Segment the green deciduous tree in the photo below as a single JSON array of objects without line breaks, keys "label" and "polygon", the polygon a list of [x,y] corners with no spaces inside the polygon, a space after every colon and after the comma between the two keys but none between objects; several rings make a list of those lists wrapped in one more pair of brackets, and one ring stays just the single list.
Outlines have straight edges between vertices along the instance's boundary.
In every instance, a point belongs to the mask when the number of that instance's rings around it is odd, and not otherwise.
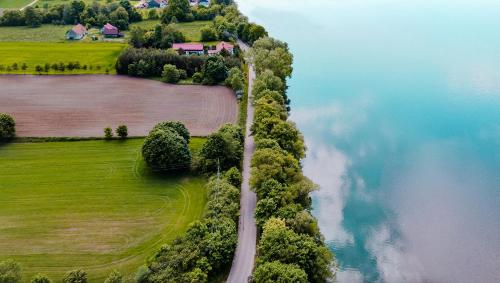
[{"label": "green deciduous tree", "polygon": [[167,64],[165,66],[164,64],[162,75],[162,81],[168,83],[176,83],[179,81],[180,77],[180,73],[176,66],[175,65]]},{"label": "green deciduous tree", "polygon": [[31,27],[38,27],[42,24],[43,18],[42,14],[37,10],[34,8],[30,6],[24,9],[24,17],[26,24],[27,25]]},{"label": "green deciduous tree", "polygon": [[228,70],[225,64],[223,56],[212,56],[206,60],[202,70],[203,76],[203,84],[213,85],[222,82],[226,79],[228,74]]},{"label": "green deciduous tree", "polygon": [[14,119],[9,115],[4,113],[0,113],[0,140],[4,140],[14,138],[15,136],[15,124],[16,126]]},{"label": "green deciduous tree", "polygon": [[158,130],[172,130],[174,131],[178,134],[188,143],[190,142],[190,134],[188,130],[184,124],[178,121],[165,121],[159,123],[155,125],[151,132]]},{"label": "green deciduous tree", "polygon": [[278,93],[284,94],[285,88],[285,86],[283,82],[279,77],[275,76],[273,72],[270,70],[264,70],[254,81],[254,85],[252,93],[256,98],[260,98],[260,93],[266,90],[275,91],[280,92]]},{"label": "green deciduous tree", "polygon": [[311,237],[307,235],[299,235],[287,227],[284,220],[276,218],[270,218],[265,224],[260,242],[258,248],[259,256],[259,261],[263,263],[268,262],[279,261],[286,264],[294,264],[298,266],[307,273],[309,282],[323,282],[332,275],[330,269],[330,264],[332,260],[332,255],[325,246],[319,244]]},{"label": "green deciduous tree", "polygon": [[42,274],[37,274],[32,278],[31,283],[51,283],[52,281],[46,276]]},{"label": "green deciduous tree", "polygon": [[109,139],[108,140],[112,138],[113,136],[113,132],[111,128],[110,127],[106,127],[105,129],[104,127],[104,131],[105,139]]},{"label": "green deciduous tree", "polygon": [[117,127],[115,131],[117,135],[118,136],[122,139],[123,139],[127,138],[128,134],[128,127],[125,125],[121,125]]},{"label": "green deciduous tree", "polygon": [[157,171],[170,171],[188,169],[191,164],[191,154],[186,140],[173,130],[157,130],[150,133],[146,139],[142,147],[142,153],[145,160],[149,167]]},{"label": "green deciduous tree", "polygon": [[12,260],[6,260],[1,262],[0,263],[0,283],[16,283],[21,282],[22,277],[21,273],[21,269],[20,265],[16,262]]},{"label": "green deciduous tree", "polygon": [[80,269],[76,270],[74,270],[67,273],[64,278],[63,281],[63,283],[86,283],[88,279],[87,278],[87,273],[84,271]]},{"label": "green deciduous tree", "polygon": [[259,188],[265,180],[274,179],[281,183],[286,184],[293,183],[301,179],[300,168],[298,161],[291,155],[277,150],[265,149],[256,150],[252,158],[251,164],[252,166],[250,183],[253,188]]},{"label": "green deciduous tree", "polygon": [[201,36],[201,40],[205,42],[212,41],[216,41],[218,38],[216,29],[211,25],[206,25],[200,29]]},{"label": "green deciduous tree", "polygon": [[123,281],[123,275],[119,272],[116,270],[115,270],[111,272],[104,282],[105,283],[122,283]]},{"label": "green deciduous tree", "polygon": [[227,86],[231,87],[233,90],[238,91],[243,90],[245,86],[245,78],[240,68],[234,67],[229,70],[228,76],[225,82]]},{"label": "green deciduous tree", "polygon": [[258,266],[255,270],[253,274],[253,282],[258,283],[308,283],[306,272],[298,267],[297,265],[291,264],[284,264],[278,261],[272,262],[267,262]]},{"label": "green deciduous tree", "polygon": [[189,20],[192,15],[190,12],[190,5],[188,0],[170,0],[168,4],[167,8],[164,9],[161,16],[161,19],[163,23],[170,23],[175,17],[176,21],[181,21],[181,22]]},{"label": "green deciduous tree", "polygon": [[217,171],[217,164],[218,162],[222,171],[233,167],[240,167],[240,164],[243,152],[243,135],[240,127],[228,124],[221,128],[218,132],[210,135],[204,145],[201,151],[202,165],[204,170],[209,171]]}]

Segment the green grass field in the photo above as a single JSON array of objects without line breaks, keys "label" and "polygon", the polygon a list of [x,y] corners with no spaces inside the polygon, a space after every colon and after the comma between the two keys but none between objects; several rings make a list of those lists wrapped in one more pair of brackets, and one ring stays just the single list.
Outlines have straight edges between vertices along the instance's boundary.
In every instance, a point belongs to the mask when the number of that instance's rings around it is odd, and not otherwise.
[{"label": "green grass field", "polygon": [[[11,258],[19,262],[23,269],[23,280],[28,282],[32,275],[39,272],[46,274],[56,282],[60,282],[66,271],[81,267],[88,272],[90,282],[102,282],[112,269],[117,269],[130,280],[135,275],[137,268],[163,244],[169,242],[186,229],[188,224],[202,216],[206,199],[205,178],[191,175],[171,176],[159,176],[151,173],[142,160],[140,153],[142,138],[124,141],[96,141],[0,144],[0,244],[0,260]],[[194,139],[191,145],[193,150],[199,150],[204,139]]]},{"label": "green grass field", "polygon": [[0,8],[13,9],[18,9],[23,7],[27,5],[33,1],[34,0],[0,0]]},{"label": "green grass field", "polygon": [[[177,28],[183,33],[186,38],[186,42],[197,42],[201,41],[201,36],[200,29],[206,25],[210,24],[212,21],[197,21],[193,22],[181,23],[176,24]],[[131,24],[130,27],[137,26],[141,27],[145,29],[151,29],[155,27],[159,22],[159,20],[147,20]]]},{"label": "green grass field", "polygon": [[[4,69],[0,71],[0,74],[34,74],[36,65],[43,65],[46,63],[52,64],[62,62],[66,64],[70,62],[79,61],[81,65],[92,65],[93,69],[82,70],[84,69],[69,71],[67,70],[63,73],[50,70],[49,74],[105,74],[107,68],[110,74],[114,74],[115,70],[114,66],[117,58],[122,49],[125,48],[126,44],[116,43],[41,43],[25,42],[21,43],[5,42],[0,42],[0,54],[8,54],[8,56],[0,56],[0,69],[3,65]],[[19,65],[18,71],[11,70],[9,73],[5,68],[15,63]],[[21,63],[26,63],[29,68],[25,71],[20,69]],[[98,70],[97,66],[101,67]]]},{"label": "green grass field", "polygon": [[69,25],[49,25],[47,24],[37,28],[33,28],[24,26],[14,27],[0,27],[0,42],[62,42],[66,41],[65,34],[73,26]]}]

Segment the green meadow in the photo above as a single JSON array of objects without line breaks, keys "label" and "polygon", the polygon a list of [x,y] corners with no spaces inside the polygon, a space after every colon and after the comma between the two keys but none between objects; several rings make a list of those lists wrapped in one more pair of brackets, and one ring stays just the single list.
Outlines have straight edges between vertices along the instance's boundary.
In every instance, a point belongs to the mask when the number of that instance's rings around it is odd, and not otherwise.
[{"label": "green meadow", "polygon": [[[79,62],[81,66],[87,65],[87,70],[81,69],[71,71],[67,70],[64,72],[50,70],[48,74],[104,74],[108,72],[111,74],[115,73],[114,65],[119,54],[126,45],[119,43],[106,43],[102,42],[96,43],[79,43],[75,42],[61,43],[35,42],[25,42],[21,43],[7,42],[0,42],[0,54],[8,54],[8,56],[0,56],[0,74],[33,74],[37,73],[35,69],[37,65],[41,65],[59,63]],[[19,64],[17,69],[6,70],[8,66],[12,66],[15,63]],[[23,63],[27,64],[27,68],[25,71],[20,68]]]},{"label": "green meadow", "polygon": [[[28,281],[35,273],[44,273],[56,282],[60,282],[66,271],[82,267],[89,275],[90,282],[101,282],[114,268],[125,275],[127,280],[132,280],[138,268],[163,244],[167,243],[186,230],[189,223],[202,217],[206,200],[205,184],[207,178],[188,174],[172,176],[160,176],[151,172],[145,165],[140,154],[143,139],[132,139],[124,141],[92,141],[0,144],[0,222],[0,260],[11,258],[19,262],[23,269],[23,280]],[[191,147],[194,152],[200,149],[204,139],[193,139]]]},{"label": "green meadow", "polygon": [[0,0],[0,8],[11,9],[18,9],[23,7],[27,5],[33,1],[34,0]]},{"label": "green meadow", "polygon": [[40,27],[34,28],[25,26],[7,27],[0,27],[0,42],[62,42],[66,41],[65,35],[68,30],[71,29],[72,25],[53,25],[45,24]]},{"label": "green meadow", "polygon": [[[197,42],[201,41],[201,36],[200,29],[206,25],[211,24],[211,21],[196,21],[192,22],[177,23],[176,27],[183,33],[186,38],[186,42]],[[136,26],[146,29],[153,29],[156,25],[160,23],[159,20],[147,20],[143,21],[130,24],[130,28]]]}]

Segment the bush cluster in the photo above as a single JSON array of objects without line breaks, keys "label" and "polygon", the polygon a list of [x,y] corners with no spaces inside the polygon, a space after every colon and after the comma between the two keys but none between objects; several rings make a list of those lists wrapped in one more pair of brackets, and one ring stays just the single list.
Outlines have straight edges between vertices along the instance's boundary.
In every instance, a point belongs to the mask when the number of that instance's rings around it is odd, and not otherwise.
[{"label": "bush cluster", "polygon": [[[42,65],[36,65],[34,70],[38,73],[43,73],[41,72],[48,73],[51,69],[55,72],[61,72],[79,70],[100,70],[102,69],[101,65],[92,65],[82,64],[78,61],[72,61],[74,62],[63,63],[65,62],[53,63],[46,63]],[[14,63],[11,65],[0,65],[0,72],[8,72],[6,73],[22,71],[24,72],[30,67],[25,63]],[[106,73],[109,73],[109,68],[105,68]]]},{"label": "bush cluster", "polygon": [[[257,265],[253,275],[254,282],[324,282],[332,275],[330,270],[333,260],[333,256],[325,245],[316,220],[311,214],[312,201],[309,194],[317,187],[302,174],[300,161],[305,155],[305,147],[302,135],[294,124],[288,120],[288,100],[286,96],[286,78],[291,75],[292,58],[285,43],[265,37],[254,42],[250,55],[254,62],[257,75],[253,90],[255,113],[251,130],[255,138],[256,149],[251,162],[251,186],[256,191],[258,198],[255,216],[259,230],[262,232],[258,247]],[[272,63],[265,59],[264,55],[273,56]],[[277,52],[281,56],[274,56]]]}]

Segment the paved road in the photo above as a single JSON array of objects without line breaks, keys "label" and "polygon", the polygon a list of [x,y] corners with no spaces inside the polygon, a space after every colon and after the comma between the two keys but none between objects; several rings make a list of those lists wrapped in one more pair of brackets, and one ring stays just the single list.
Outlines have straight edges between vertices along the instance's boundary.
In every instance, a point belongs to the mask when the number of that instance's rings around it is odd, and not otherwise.
[{"label": "paved road", "polygon": [[[250,190],[249,180],[250,178],[250,161],[255,148],[254,143],[254,139],[251,135],[250,130],[254,115],[254,111],[251,94],[255,74],[253,66],[249,64],[249,95],[247,112],[246,133],[244,153],[243,170],[242,169],[243,181],[241,191],[239,228],[238,231],[238,243],[231,269],[227,282],[230,283],[246,283],[253,270],[256,251],[256,243],[257,231],[254,217],[254,213],[256,205],[256,194]],[[249,47],[241,41],[237,42],[242,50],[247,51]]]},{"label": "paved road", "polygon": [[25,6],[19,9],[22,11],[26,8],[35,4],[38,0],[35,0]]}]

